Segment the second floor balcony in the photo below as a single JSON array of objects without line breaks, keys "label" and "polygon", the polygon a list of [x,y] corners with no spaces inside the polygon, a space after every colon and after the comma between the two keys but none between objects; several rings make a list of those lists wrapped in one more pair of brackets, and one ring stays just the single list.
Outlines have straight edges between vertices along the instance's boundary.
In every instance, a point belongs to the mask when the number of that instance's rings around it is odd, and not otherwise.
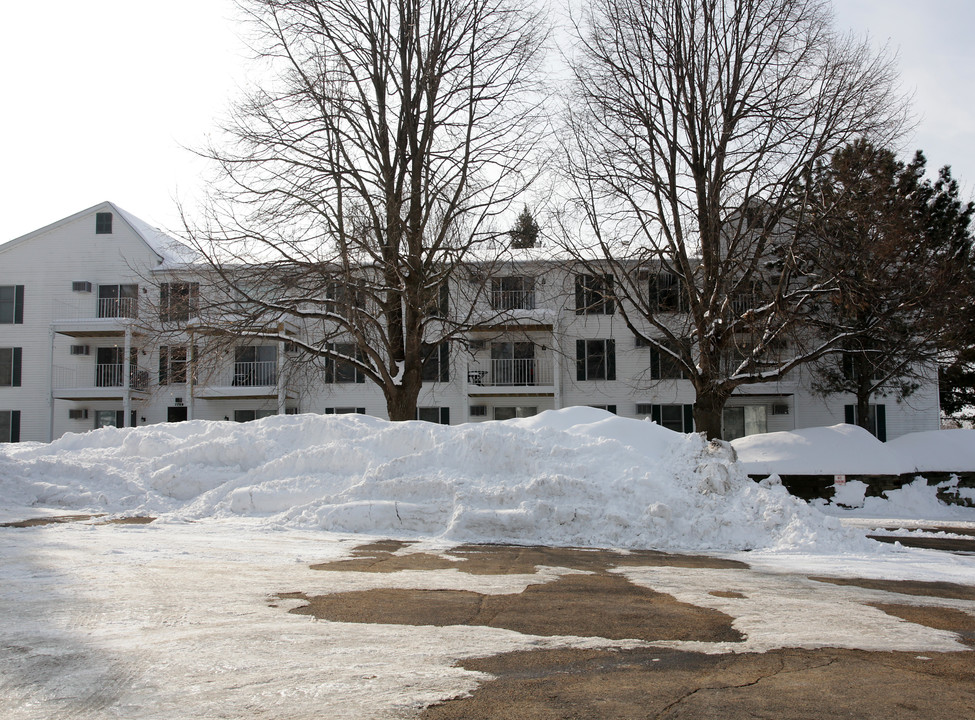
[{"label": "second floor balcony", "polygon": [[477,392],[484,388],[536,388],[540,386],[552,386],[554,382],[554,372],[551,358],[525,358],[521,359],[492,359],[471,363],[468,369],[468,388],[470,392]]},{"label": "second floor balcony", "polygon": [[115,400],[122,399],[126,392],[143,398],[149,389],[150,373],[137,367],[128,368],[122,363],[98,363],[93,366],[75,368],[58,366],[53,367],[53,392],[55,398],[75,400]]}]

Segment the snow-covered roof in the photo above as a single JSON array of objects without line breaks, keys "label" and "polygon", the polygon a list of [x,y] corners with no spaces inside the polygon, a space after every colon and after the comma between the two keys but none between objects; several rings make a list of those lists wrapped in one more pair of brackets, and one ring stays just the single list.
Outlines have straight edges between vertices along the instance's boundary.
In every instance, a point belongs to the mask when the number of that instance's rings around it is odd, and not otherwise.
[{"label": "snow-covered roof", "polygon": [[142,220],[109,201],[105,201],[64,218],[0,245],[0,254],[58,228],[74,222],[83,217],[98,212],[111,212],[125,222],[159,259],[161,267],[178,267],[200,261],[200,256],[193,249],[159,229]]}]

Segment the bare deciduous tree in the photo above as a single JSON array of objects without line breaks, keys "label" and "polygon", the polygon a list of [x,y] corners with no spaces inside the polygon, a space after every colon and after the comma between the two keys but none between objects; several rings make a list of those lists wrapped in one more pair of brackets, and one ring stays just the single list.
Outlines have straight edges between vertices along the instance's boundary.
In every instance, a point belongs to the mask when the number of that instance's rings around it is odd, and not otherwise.
[{"label": "bare deciduous tree", "polygon": [[620,312],[635,333],[680,364],[696,390],[695,421],[709,437],[720,436],[724,402],[742,385],[777,380],[798,365],[835,348],[843,337],[816,337],[801,329],[820,304],[816,301],[835,287],[828,268],[816,264],[814,245],[809,245],[802,186],[816,163],[858,136],[886,142],[903,126],[905,104],[896,95],[896,77],[888,58],[873,54],[866,43],[835,35],[828,5],[817,0],[593,0],[580,31],[581,48],[573,63],[574,89],[568,114],[567,173],[573,187],[569,217],[580,217],[589,243],[570,242],[577,257],[597,271],[614,273]]},{"label": "bare deciduous tree", "polygon": [[531,180],[532,159],[544,130],[539,69],[544,35],[540,15],[512,0],[247,0],[242,4],[256,30],[258,56],[274,76],[235,107],[224,141],[205,153],[219,164],[222,180],[204,215],[187,234],[208,259],[210,283],[201,289],[199,329],[231,338],[280,339],[282,321],[298,329],[289,339],[298,356],[328,373],[340,362],[382,388],[391,420],[414,419],[425,355],[472,324],[473,301],[451,302],[452,312],[445,312],[446,295],[465,286],[457,279],[466,264],[490,262],[493,221],[510,208]]}]

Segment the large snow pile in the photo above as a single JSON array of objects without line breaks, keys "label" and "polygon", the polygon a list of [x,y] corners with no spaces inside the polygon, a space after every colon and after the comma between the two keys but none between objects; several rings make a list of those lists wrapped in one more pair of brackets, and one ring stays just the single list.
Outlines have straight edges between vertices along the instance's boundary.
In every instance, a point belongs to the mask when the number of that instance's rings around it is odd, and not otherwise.
[{"label": "large snow pile", "polygon": [[943,430],[908,434],[885,443],[880,441],[865,429],[849,424],[746,436],[731,442],[748,474],[852,474],[895,475],[919,472],[975,472],[975,430]]},{"label": "large snow pile", "polygon": [[842,424],[829,427],[819,427],[747,436],[731,441],[747,474],[808,474],[812,475],[857,474],[888,474],[897,475],[914,469],[907,467],[902,457],[872,435],[869,431],[854,425]]},{"label": "large snow pile", "polygon": [[188,520],[209,517],[258,516],[270,525],[470,541],[655,548],[688,551],[815,547],[825,550],[865,550],[873,543],[792,497],[780,486],[750,482],[726,445],[707,443],[701,436],[674,433],[648,421],[625,419],[591,408],[571,408],[521,420],[449,426],[419,422],[393,423],[365,416],[279,416],[245,424],[197,421],[66,435],[53,443],[9,445],[0,450],[0,501],[7,506],[58,508],[73,511],[141,514]]}]

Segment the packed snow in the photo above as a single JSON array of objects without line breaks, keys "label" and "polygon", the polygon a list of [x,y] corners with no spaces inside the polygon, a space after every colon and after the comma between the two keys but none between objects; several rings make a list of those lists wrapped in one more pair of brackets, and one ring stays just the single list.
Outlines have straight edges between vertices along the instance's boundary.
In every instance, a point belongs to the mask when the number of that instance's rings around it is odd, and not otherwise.
[{"label": "packed snow", "polygon": [[813,547],[823,550],[866,548],[864,537],[790,496],[780,484],[751,482],[727,444],[706,442],[700,435],[675,433],[648,421],[621,418],[594,408],[571,408],[513,421],[444,426],[421,422],[393,423],[361,415],[317,416],[277,416],[246,424],[200,421],[66,435],[53,443],[7,446],[0,455],[0,494],[8,505],[55,508],[72,512],[162,516],[167,519],[258,517],[268,526],[464,541],[704,551]]}]

